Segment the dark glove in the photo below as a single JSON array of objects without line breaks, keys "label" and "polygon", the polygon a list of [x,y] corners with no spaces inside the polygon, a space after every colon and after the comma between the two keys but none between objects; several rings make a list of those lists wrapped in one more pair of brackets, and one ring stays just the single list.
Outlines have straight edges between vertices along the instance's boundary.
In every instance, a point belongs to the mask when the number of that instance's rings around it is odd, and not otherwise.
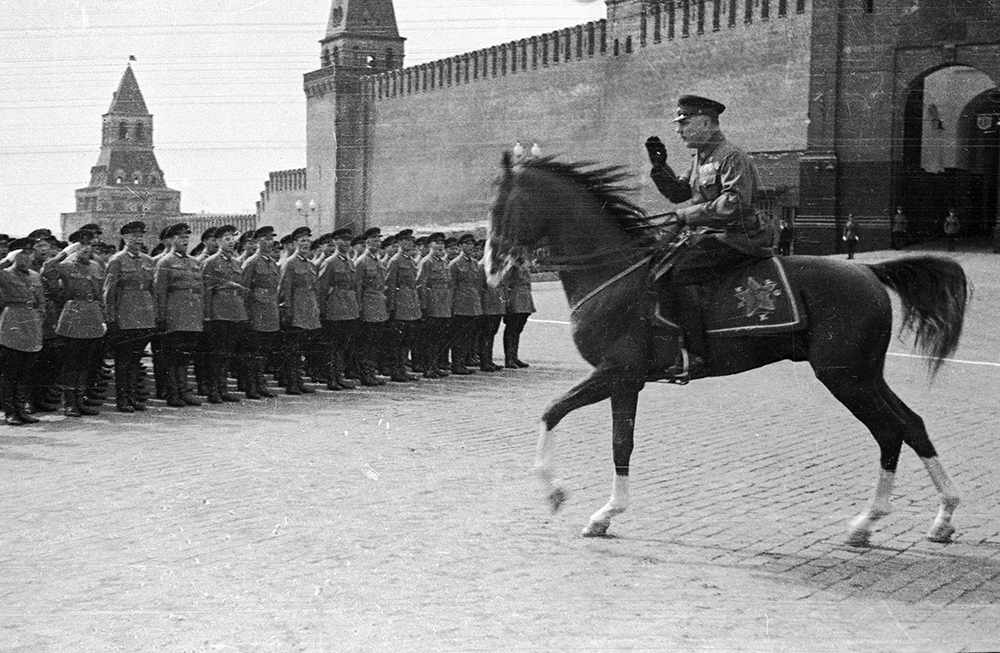
[{"label": "dark glove", "polygon": [[667,160],[667,152],[665,146],[658,136],[652,136],[647,139],[645,145],[650,162],[655,168],[666,166]]}]

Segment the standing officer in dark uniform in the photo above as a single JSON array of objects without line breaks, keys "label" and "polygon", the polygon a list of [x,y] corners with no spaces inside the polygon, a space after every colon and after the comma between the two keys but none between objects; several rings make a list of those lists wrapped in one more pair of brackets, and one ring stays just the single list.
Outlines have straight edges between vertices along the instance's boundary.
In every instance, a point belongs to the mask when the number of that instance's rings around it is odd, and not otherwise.
[{"label": "standing officer in dark uniform", "polygon": [[28,238],[9,240],[9,250],[2,261],[9,265],[0,270],[0,400],[5,416],[5,423],[12,426],[34,423],[40,421],[28,412],[18,395],[26,394],[26,389],[30,381],[35,360],[43,345],[42,322],[45,312],[45,298],[40,276],[36,271],[31,270],[30,263],[34,255],[35,240]]},{"label": "standing officer in dark uniform", "polygon": [[453,295],[451,329],[451,372],[457,375],[467,375],[475,373],[466,364],[467,358],[473,346],[474,338],[479,326],[478,322],[482,314],[482,292],[485,285],[485,277],[481,275],[478,263],[472,256],[476,242],[473,234],[464,234],[458,240],[459,254],[449,262],[449,269],[453,285]]},{"label": "standing officer in dark uniform", "polygon": [[483,372],[494,372],[504,369],[493,362],[493,354],[495,338],[503,318],[507,311],[506,286],[501,284],[496,287],[485,283],[485,261],[481,258],[478,264],[480,272],[484,280],[484,287],[482,295],[483,315],[481,319],[478,339],[480,368]]},{"label": "standing officer in dark uniform", "polygon": [[690,205],[676,211],[677,222],[693,231],[686,247],[674,261],[671,275],[663,285],[663,298],[684,331],[679,336],[681,356],[667,372],[668,376],[685,379],[704,374],[708,350],[697,287],[720,273],[758,257],[771,257],[771,235],[760,222],[753,204],[760,184],[757,168],[749,156],[726,139],[719,128],[719,116],[727,108],[721,102],[687,94],[678,100],[676,131],[686,146],[696,151],[687,177],[678,177],[668,165],[666,148],[657,137],[652,137],[645,143],[653,167],[651,177],[661,193],[674,204],[691,200]]},{"label": "standing officer in dark uniform", "polygon": [[167,228],[165,235],[167,240],[173,240],[172,247],[157,263],[154,279],[154,295],[156,300],[158,329],[162,334],[163,357],[166,366],[167,405],[172,407],[197,406],[203,403],[190,392],[187,382],[188,367],[204,327],[203,282],[199,263],[187,254],[191,230],[186,223],[177,223]]},{"label": "standing officer in dark uniform", "polygon": [[413,231],[406,229],[396,234],[395,240],[399,247],[398,252],[389,260],[386,278],[386,303],[390,321],[390,331],[391,381],[406,382],[416,380],[417,377],[410,375],[405,368],[408,355],[414,344],[421,317],[420,304],[416,285],[417,265],[412,256],[415,247]]},{"label": "standing officer in dark uniform", "polygon": [[[61,339],[62,368],[61,382],[64,392],[64,414],[73,417],[99,414],[98,408],[85,401],[85,393],[98,371],[95,367],[98,352],[103,345],[102,339],[106,332],[105,313],[103,302],[103,275],[99,265],[92,261],[93,245],[93,231],[76,231],[70,237],[70,245],[43,264],[43,274],[57,279],[64,302],[56,327],[56,333]],[[72,260],[66,260],[73,254]]]},{"label": "standing officer in dark uniform", "polygon": [[253,235],[257,243],[257,251],[246,260],[242,266],[241,285],[247,289],[246,302],[249,334],[244,351],[245,361],[244,365],[248,372],[246,395],[251,400],[276,397],[266,386],[264,375],[267,357],[272,350],[280,325],[278,302],[278,293],[280,270],[272,254],[275,233],[273,227],[267,226],[256,230]]},{"label": "standing officer in dark uniform", "polygon": [[345,379],[346,357],[357,332],[360,309],[358,301],[356,268],[351,255],[351,243],[353,236],[350,229],[342,228],[331,233],[335,252],[325,260],[319,275],[317,290],[322,316],[323,337],[330,345],[330,368],[327,389],[333,391],[356,388],[354,382]]},{"label": "standing officer in dark uniform", "polygon": [[109,261],[104,282],[104,300],[108,318],[108,328],[111,335],[115,362],[116,407],[118,411],[128,413],[147,410],[144,400],[139,394],[141,356],[155,329],[156,317],[153,287],[155,264],[151,258],[142,252],[143,239],[146,232],[146,225],[140,221],[126,223],[119,231],[125,243],[125,248],[113,256]]},{"label": "standing officer in dark uniform", "polygon": [[378,258],[381,235],[379,228],[375,227],[367,230],[364,234],[366,247],[364,253],[356,259],[355,263],[357,279],[358,299],[360,307],[359,343],[359,358],[362,386],[383,386],[386,382],[375,374],[378,369],[378,348],[385,338],[385,327],[389,316],[386,309],[385,280],[385,272]]},{"label": "standing officer in dark uniform", "polygon": [[284,335],[283,378],[287,394],[296,395],[316,392],[305,384],[303,377],[303,354],[308,351],[316,331],[321,328],[318,302],[316,293],[317,273],[308,256],[311,244],[311,229],[302,226],[291,233],[296,251],[283,262],[279,279],[279,308]]},{"label": "standing officer in dark uniform", "polygon": [[417,273],[417,285],[421,311],[424,318],[424,325],[421,350],[424,356],[425,378],[438,378],[451,374],[447,364],[450,322],[452,315],[453,282],[445,255],[445,234],[437,232],[428,236],[430,253],[419,262]]},{"label": "standing officer in dark uniform", "polygon": [[239,402],[239,398],[228,392],[228,370],[238,350],[244,346],[247,330],[248,315],[245,301],[247,290],[242,284],[242,268],[234,256],[238,230],[232,224],[217,227],[215,234],[219,247],[218,251],[206,259],[202,266],[202,275],[204,286],[203,298],[205,313],[205,329],[203,341],[207,346],[206,357],[206,380],[208,401],[215,404],[226,402]]}]

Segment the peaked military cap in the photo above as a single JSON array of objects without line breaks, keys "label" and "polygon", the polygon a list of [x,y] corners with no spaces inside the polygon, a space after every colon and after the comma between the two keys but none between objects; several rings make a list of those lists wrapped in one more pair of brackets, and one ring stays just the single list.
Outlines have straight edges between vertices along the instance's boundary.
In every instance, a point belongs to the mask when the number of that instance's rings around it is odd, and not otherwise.
[{"label": "peaked military cap", "polygon": [[171,238],[183,235],[189,235],[191,232],[189,225],[185,223],[176,223],[166,228],[164,238]]},{"label": "peaked military cap", "polygon": [[154,247],[149,254],[152,258],[162,253],[166,249],[165,244],[161,242]]},{"label": "peaked military cap", "polygon": [[295,229],[291,234],[291,240],[297,240],[303,237],[307,237],[311,239],[312,235],[311,230],[307,227],[303,226]]},{"label": "peaked military cap", "polygon": [[316,241],[318,245],[326,245],[333,241],[333,237],[332,233],[322,234]]},{"label": "peaked military cap", "polygon": [[395,236],[389,236],[382,240],[381,245],[382,249],[390,246],[396,244],[397,240]]},{"label": "peaked military cap", "polygon": [[120,235],[124,235],[138,233],[145,233],[147,228],[145,223],[141,221],[131,221],[122,226],[119,231]]},{"label": "peaked military cap", "polygon": [[22,238],[19,238],[9,241],[9,247],[11,251],[14,251],[33,248],[36,242],[36,239],[31,237],[26,237]]},{"label": "peaked military cap", "polygon": [[275,235],[275,229],[271,226],[266,226],[258,228],[254,233],[253,231],[253,236],[255,239]]},{"label": "peaked military cap", "polygon": [[371,238],[381,238],[381,230],[377,227],[372,227],[365,231],[362,237],[365,241]]},{"label": "peaked military cap", "polygon": [[32,240],[46,239],[52,236],[50,229],[41,228],[32,231],[28,234],[27,238],[34,239]]},{"label": "peaked military cap", "polygon": [[170,227],[165,227],[160,231],[159,236],[159,240],[161,241],[167,238],[167,232],[169,228]]},{"label": "peaked military cap", "polygon": [[204,242],[200,242],[188,253],[192,256],[197,256],[201,254],[204,250],[205,246]]},{"label": "peaked military cap", "polygon": [[457,239],[453,237],[449,237],[444,239],[444,243],[446,247],[449,247],[457,245],[458,243]]},{"label": "peaked military cap", "polygon": [[89,223],[81,226],[79,230],[84,231],[82,230],[90,231],[94,233],[98,236],[103,235],[103,230],[98,224],[94,223]]},{"label": "peaked military cap", "polygon": [[436,232],[427,236],[427,242],[437,242],[446,243],[446,238],[444,234],[440,232]]},{"label": "peaked military cap", "polygon": [[677,116],[672,122],[677,122],[696,115],[706,115],[717,116],[723,113],[727,107],[724,104],[710,99],[693,95],[683,95],[678,99]]},{"label": "peaked military cap", "polygon": [[70,243],[76,243],[78,242],[87,245],[91,244],[96,237],[96,235],[93,231],[85,229],[81,229],[72,233],[68,239]]},{"label": "peaked military cap", "polygon": [[470,233],[466,233],[459,237],[456,243],[460,245],[468,243],[475,244],[476,240],[474,236]]},{"label": "peaked military cap", "polygon": [[209,227],[203,231],[200,239],[202,243],[203,242],[213,238],[217,238],[217,229],[214,227]]},{"label": "peaked military cap", "polygon": [[351,240],[353,237],[353,233],[351,229],[347,228],[341,228],[332,232],[331,237],[335,240]]},{"label": "peaked military cap", "polygon": [[8,234],[0,233],[0,243],[7,243],[11,240],[9,235]]},{"label": "peaked military cap", "polygon": [[227,224],[215,228],[213,237],[220,238],[230,233],[234,234],[238,232],[237,228],[233,225]]},{"label": "peaked military cap", "polygon": [[252,239],[254,236],[254,232],[249,230],[242,233],[238,239],[237,244],[238,246],[242,246],[246,244],[248,240]]},{"label": "peaked military cap", "polygon": [[402,240],[412,240],[414,237],[414,233],[412,229],[404,229],[397,233],[394,237],[397,241]]},{"label": "peaked military cap", "polygon": [[428,243],[428,237],[426,236],[423,236],[416,238],[414,242],[417,246],[422,246]]},{"label": "peaked military cap", "polygon": [[287,234],[280,239],[279,243],[283,246],[292,243],[295,239],[292,234]]},{"label": "peaked military cap", "polygon": [[364,243],[366,241],[365,240],[364,236],[356,236],[358,237],[354,237],[350,242],[350,245],[353,246]]}]

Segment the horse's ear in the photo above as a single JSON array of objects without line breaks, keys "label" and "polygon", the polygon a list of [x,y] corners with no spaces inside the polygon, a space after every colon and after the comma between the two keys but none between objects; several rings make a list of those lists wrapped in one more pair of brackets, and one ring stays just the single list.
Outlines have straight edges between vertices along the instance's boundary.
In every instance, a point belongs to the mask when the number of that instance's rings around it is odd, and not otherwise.
[{"label": "horse's ear", "polygon": [[513,158],[512,153],[508,150],[506,150],[503,155],[502,160],[502,166],[506,174],[509,175],[513,167]]}]

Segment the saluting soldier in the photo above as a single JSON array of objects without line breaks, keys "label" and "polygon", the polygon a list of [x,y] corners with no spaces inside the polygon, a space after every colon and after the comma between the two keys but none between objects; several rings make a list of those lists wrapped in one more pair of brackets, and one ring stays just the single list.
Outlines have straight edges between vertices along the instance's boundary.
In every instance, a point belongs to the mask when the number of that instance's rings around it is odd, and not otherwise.
[{"label": "saluting soldier", "polygon": [[425,372],[425,378],[438,378],[451,374],[447,364],[449,331],[452,309],[453,284],[445,254],[445,237],[443,233],[437,232],[428,236],[429,254],[420,261],[417,272],[417,286],[424,323],[420,349],[423,355]]},{"label": "saluting soldier", "polygon": [[5,423],[12,426],[35,423],[40,421],[27,411],[22,397],[26,397],[35,360],[43,344],[42,323],[45,312],[45,298],[40,275],[29,267],[34,255],[35,240],[28,238],[9,240],[9,250],[1,261],[5,264],[0,270],[0,400],[5,416]]},{"label": "saluting soldier", "polygon": [[141,221],[132,221],[121,227],[120,234],[126,246],[109,260],[104,283],[104,299],[107,315],[109,332],[112,336],[115,366],[116,407],[118,411],[128,413],[147,410],[144,398],[140,392],[141,357],[155,330],[156,316],[153,288],[155,264],[152,258],[142,252],[143,241],[147,226]]},{"label": "saluting soldier", "polygon": [[247,291],[242,284],[242,268],[234,256],[238,230],[232,224],[217,227],[215,235],[219,248],[217,252],[206,259],[202,266],[202,276],[204,287],[203,297],[205,322],[204,341],[207,346],[206,357],[206,378],[208,402],[215,404],[226,402],[240,402],[239,398],[228,391],[229,366],[246,337],[248,316],[245,299]]},{"label": "saluting soldier", "polygon": [[446,237],[445,244],[446,258],[449,262],[453,260],[461,254],[461,250],[458,244],[458,239],[453,237]]},{"label": "saluting soldier", "polygon": [[365,251],[355,262],[360,313],[360,321],[358,338],[361,384],[367,386],[377,386],[384,385],[385,381],[377,376],[377,354],[380,343],[385,340],[385,326],[388,319],[385,291],[385,273],[378,259],[381,234],[377,226],[367,230],[363,235],[365,242]]},{"label": "saluting soldier", "polygon": [[272,350],[280,325],[278,302],[278,291],[280,270],[273,256],[273,242],[275,233],[272,226],[258,228],[253,234],[257,251],[248,258],[242,266],[241,283],[247,289],[246,302],[249,334],[244,351],[244,365],[247,369],[247,386],[245,392],[247,398],[252,400],[275,397],[266,384],[264,375],[266,358]]},{"label": "saluting soldier", "polygon": [[64,393],[64,415],[72,417],[99,414],[98,400],[86,401],[86,392],[97,372],[94,366],[106,332],[105,313],[103,302],[103,276],[99,265],[92,261],[93,247],[93,231],[75,231],[69,238],[71,244],[43,264],[43,275],[57,279],[64,302],[56,327],[56,333],[62,340],[61,354],[62,358],[61,383]]},{"label": "saluting soldier", "polygon": [[191,230],[186,223],[178,223],[166,228],[165,237],[174,241],[170,251],[158,261],[154,277],[154,295],[156,300],[158,329],[162,334],[163,357],[167,368],[166,380],[167,405],[172,407],[197,406],[203,403],[190,392],[187,382],[188,367],[204,327],[203,285],[200,264],[187,254]]},{"label": "saluting soldier", "polygon": [[494,372],[504,369],[493,362],[493,354],[495,338],[507,309],[507,289],[503,284],[494,287],[486,283],[485,262],[481,256],[478,264],[479,270],[484,282],[482,295],[483,315],[480,321],[479,338],[479,353],[480,369],[485,372]]},{"label": "saluting soldier", "polygon": [[43,412],[51,412],[59,409],[62,397],[62,391],[58,381],[61,371],[60,338],[54,333],[63,302],[57,277],[41,275],[42,267],[45,261],[55,255],[53,245],[57,242],[48,229],[35,229],[27,236],[35,242],[34,253],[30,262],[30,269],[40,273],[40,279],[45,297],[45,314],[42,327],[43,341],[42,349],[35,358],[31,398],[35,410]]},{"label": "saluting soldier", "polygon": [[287,394],[297,395],[316,391],[305,385],[303,377],[303,352],[308,350],[316,331],[320,328],[319,309],[316,293],[317,272],[308,258],[311,242],[311,230],[306,227],[299,227],[291,234],[296,247],[295,254],[287,258],[281,266],[279,282],[279,306],[284,335],[284,366],[283,379]]},{"label": "saluting soldier", "polygon": [[478,329],[478,319],[482,314],[482,293],[486,278],[481,275],[477,261],[473,260],[472,255],[476,242],[473,234],[464,234],[458,239],[459,253],[448,265],[454,287],[453,296],[451,328],[451,372],[457,375],[467,375],[475,373],[466,364],[467,357],[472,349],[475,335]]},{"label": "saluting soldier", "polygon": [[386,276],[386,305],[389,316],[390,332],[391,381],[406,382],[418,379],[406,371],[405,366],[411,349],[413,348],[421,317],[420,302],[416,286],[417,266],[412,254],[416,248],[412,230],[407,229],[396,234],[395,241],[399,246],[398,250],[389,261]]},{"label": "saluting soldier", "polygon": [[352,231],[342,227],[331,234],[334,253],[326,259],[320,272],[317,288],[325,340],[330,345],[328,390],[354,389],[357,385],[345,378],[346,358],[350,347],[356,336],[360,311],[358,299],[356,268],[351,256]]}]

